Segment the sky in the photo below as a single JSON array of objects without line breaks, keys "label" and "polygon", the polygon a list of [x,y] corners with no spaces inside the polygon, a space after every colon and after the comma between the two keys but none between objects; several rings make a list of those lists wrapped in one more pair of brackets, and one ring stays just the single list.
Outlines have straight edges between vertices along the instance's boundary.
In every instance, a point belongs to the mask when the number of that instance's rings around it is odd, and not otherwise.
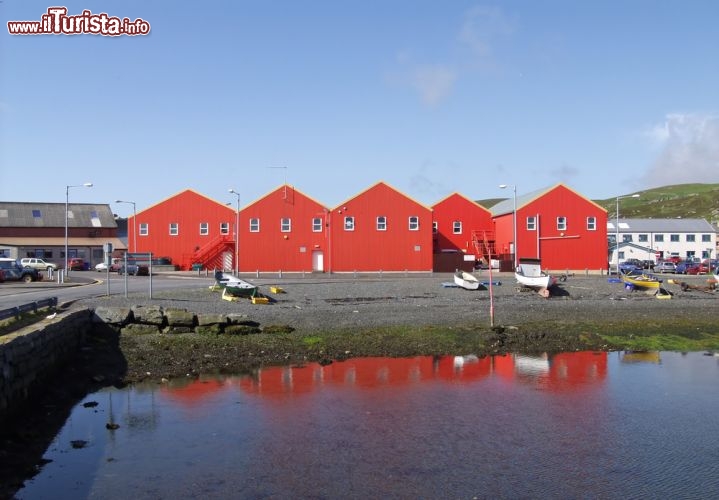
[{"label": "sky", "polygon": [[[221,203],[237,203],[229,188],[239,192],[244,207],[286,182],[328,207],[335,207],[381,180],[429,207],[455,191],[473,200],[511,196],[511,185],[519,195],[562,182],[589,199],[601,199],[668,184],[719,183],[719,3],[715,0],[584,0],[511,0],[494,2],[407,0],[246,0],[201,2],[142,0],[93,0],[44,3],[33,0],[2,0],[0,7],[0,201],[64,202],[67,189],[71,203],[108,203],[121,218],[131,214],[132,207],[114,200],[135,201],[138,212],[189,187]],[[66,6],[71,16],[86,11],[150,23],[148,35],[110,37],[90,34],[18,36],[8,34],[7,21],[38,21],[54,5]]]}]

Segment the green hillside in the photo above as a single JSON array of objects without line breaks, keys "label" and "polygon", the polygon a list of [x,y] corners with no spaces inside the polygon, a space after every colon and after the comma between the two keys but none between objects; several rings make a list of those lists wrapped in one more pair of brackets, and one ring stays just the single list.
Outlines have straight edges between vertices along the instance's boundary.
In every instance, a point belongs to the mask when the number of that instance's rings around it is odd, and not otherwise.
[{"label": "green hillside", "polygon": [[[639,198],[622,198],[619,202],[619,212],[620,218],[703,218],[710,222],[716,222],[719,218],[719,184],[680,184],[620,194],[619,196],[630,196],[634,194],[639,194]],[[616,217],[616,197],[602,200],[592,200],[606,209],[610,218]]]},{"label": "green hillside", "polygon": [[[618,194],[623,197],[639,194],[638,198],[627,197],[620,199],[619,209],[621,218],[702,218],[714,223],[719,222],[719,184],[680,184]],[[608,199],[593,201],[607,210],[610,219],[616,218],[616,196]],[[481,205],[488,208],[507,198],[495,198],[484,200],[476,200]]]}]

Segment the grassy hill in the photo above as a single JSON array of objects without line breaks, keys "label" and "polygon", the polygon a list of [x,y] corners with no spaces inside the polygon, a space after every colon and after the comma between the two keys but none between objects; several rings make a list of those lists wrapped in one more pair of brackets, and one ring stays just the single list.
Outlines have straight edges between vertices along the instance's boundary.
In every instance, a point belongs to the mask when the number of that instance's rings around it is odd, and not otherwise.
[{"label": "grassy hill", "polygon": [[[620,199],[619,212],[621,218],[703,218],[710,222],[716,222],[719,218],[719,184],[680,184],[627,193],[618,196],[630,196],[634,194],[639,194],[639,198],[626,198]],[[610,218],[616,217],[616,197],[602,200],[593,200],[598,204],[606,209]]]},{"label": "grassy hill", "polygon": [[[620,194],[618,196],[630,196],[634,194],[639,194],[639,198],[621,198],[619,208],[621,218],[702,218],[715,223],[719,220],[719,184],[680,184]],[[609,219],[616,218],[616,197],[593,201],[607,210]],[[507,198],[495,198],[484,200],[476,200],[481,205],[488,208]]]}]

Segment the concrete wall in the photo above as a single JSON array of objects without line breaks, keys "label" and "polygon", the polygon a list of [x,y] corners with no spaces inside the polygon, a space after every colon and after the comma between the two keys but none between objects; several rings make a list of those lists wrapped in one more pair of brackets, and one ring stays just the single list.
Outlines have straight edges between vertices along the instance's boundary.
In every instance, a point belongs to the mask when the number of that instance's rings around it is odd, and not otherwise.
[{"label": "concrete wall", "polygon": [[91,326],[91,310],[83,308],[63,313],[52,319],[47,319],[8,335],[0,336],[0,422],[2,422],[14,405],[23,403],[29,396],[32,390],[41,384],[46,377],[54,373],[59,365],[75,356]]}]

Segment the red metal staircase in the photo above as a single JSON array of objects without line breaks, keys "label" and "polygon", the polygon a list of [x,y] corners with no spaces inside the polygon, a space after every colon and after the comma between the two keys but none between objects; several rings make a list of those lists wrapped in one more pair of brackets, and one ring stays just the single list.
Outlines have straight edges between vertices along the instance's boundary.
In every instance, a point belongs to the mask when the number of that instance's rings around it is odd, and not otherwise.
[{"label": "red metal staircase", "polygon": [[495,233],[494,231],[480,230],[472,230],[472,243],[480,260],[489,265],[492,254],[496,256]]},{"label": "red metal staircase", "polygon": [[229,235],[219,235],[211,240],[201,247],[196,250],[191,254],[186,254],[183,258],[183,267],[190,268],[195,264],[202,264],[203,268],[208,269],[221,269],[224,267],[223,258],[223,254],[228,251],[234,252],[234,246],[235,242],[233,237]]}]

